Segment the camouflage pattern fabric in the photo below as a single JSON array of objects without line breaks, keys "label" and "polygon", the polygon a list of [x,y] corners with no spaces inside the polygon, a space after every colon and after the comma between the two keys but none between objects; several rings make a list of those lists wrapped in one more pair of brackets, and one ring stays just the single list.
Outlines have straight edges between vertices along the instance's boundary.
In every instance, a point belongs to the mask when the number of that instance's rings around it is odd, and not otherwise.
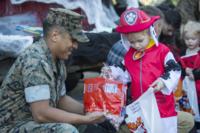
[{"label": "camouflage pattern fabric", "polygon": [[[0,133],[15,132],[20,129],[20,133],[26,131],[25,126],[27,130],[34,131],[36,127],[38,131],[46,129],[48,132],[53,127],[57,128],[57,126],[61,127],[64,125],[54,124],[38,124],[34,123],[31,113],[29,109],[29,104],[25,100],[25,96],[24,89],[28,87],[46,84],[50,89],[50,97],[49,101],[51,106],[56,108],[58,101],[61,96],[61,91],[63,87],[65,87],[64,82],[66,78],[66,71],[65,66],[63,61],[57,61],[57,63],[54,62],[49,50],[43,39],[39,41],[32,45],[23,52],[17,59],[11,68],[1,86],[0,91]],[[49,127],[50,129],[47,130],[45,127]],[[43,129],[43,125],[45,126]]]},{"label": "camouflage pattern fabric", "polygon": [[58,25],[65,27],[65,30],[69,32],[73,38],[80,42],[88,42],[89,40],[86,35],[82,32],[82,28],[81,21],[83,18],[83,16],[77,13],[70,10],[65,9],[61,8],[51,8],[48,13],[46,19],[49,24],[53,24]]},{"label": "camouflage pattern fabric", "polygon": [[19,123],[13,128],[9,131],[4,127],[3,129],[0,128],[1,129],[1,133],[78,133],[78,130],[73,126],[69,124],[63,123],[51,123],[43,124],[39,124],[33,121],[30,121],[25,123],[23,122]]}]

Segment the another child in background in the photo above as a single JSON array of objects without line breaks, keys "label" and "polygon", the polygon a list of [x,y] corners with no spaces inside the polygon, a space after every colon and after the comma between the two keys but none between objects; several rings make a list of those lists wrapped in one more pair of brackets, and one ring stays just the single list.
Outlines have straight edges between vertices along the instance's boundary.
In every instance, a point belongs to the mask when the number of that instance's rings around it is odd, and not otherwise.
[{"label": "another child in background", "polygon": [[179,37],[180,39],[180,31],[179,31],[181,24],[181,16],[177,9],[172,6],[169,5],[165,3],[162,4],[157,7],[163,12],[164,16],[164,25],[162,29],[162,32],[159,38],[159,41],[163,43],[169,47],[174,56],[177,61],[179,60],[180,50],[182,47],[181,43]]},{"label": "another child in background", "polygon": [[181,57],[182,73],[183,79],[186,75],[187,76],[192,80],[195,80],[197,93],[198,101],[199,105],[200,103],[200,23],[198,22],[193,21],[189,21],[181,28],[182,38],[183,38],[187,48],[183,51]]}]

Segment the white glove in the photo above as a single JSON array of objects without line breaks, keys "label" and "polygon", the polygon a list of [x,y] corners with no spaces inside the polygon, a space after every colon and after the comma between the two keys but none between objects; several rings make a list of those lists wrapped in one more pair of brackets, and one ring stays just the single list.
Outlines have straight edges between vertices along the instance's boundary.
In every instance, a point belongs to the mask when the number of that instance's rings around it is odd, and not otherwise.
[{"label": "white glove", "polygon": [[165,86],[164,82],[160,79],[159,78],[153,82],[150,86],[150,87],[154,88],[154,92],[157,92],[164,88]]},{"label": "white glove", "polygon": [[114,80],[120,81],[124,83],[124,84],[128,84],[126,83],[130,82],[130,76],[128,72],[126,71],[122,71],[124,70],[119,67],[111,66],[110,67],[110,68],[112,72],[112,76]]},{"label": "white glove", "polygon": [[116,80],[119,79],[120,75],[121,75],[125,72],[119,67],[113,66],[110,66],[112,78]]},{"label": "white glove", "polygon": [[100,76],[104,78],[111,79],[112,79],[112,75],[111,74],[112,72],[109,66],[106,65],[101,68],[101,72]]},{"label": "white glove", "polygon": [[128,84],[126,83],[130,82],[130,77],[127,71],[123,71],[120,67],[112,66],[106,66],[102,67],[100,76],[104,77],[105,78],[114,80],[123,82],[124,84]]}]

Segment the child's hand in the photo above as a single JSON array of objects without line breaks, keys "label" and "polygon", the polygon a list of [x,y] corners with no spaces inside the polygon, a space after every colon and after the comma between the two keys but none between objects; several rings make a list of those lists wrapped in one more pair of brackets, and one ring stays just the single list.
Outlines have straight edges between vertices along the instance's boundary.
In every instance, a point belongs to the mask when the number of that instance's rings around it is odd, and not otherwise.
[{"label": "child's hand", "polygon": [[188,75],[189,79],[194,80],[194,75],[192,73]]},{"label": "child's hand", "polygon": [[164,85],[165,86],[163,81],[162,80],[158,78],[158,79],[153,82],[150,86],[150,87],[154,88],[154,92],[160,91],[163,87],[164,89]]},{"label": "child's hand", "polygon": [[191,75],[192,73],[192,71],[193,69],[187,67],[185,70],[186,74],[187,75]]},{"label": "child's hand", "polygon": [[190,78],[188,79],[194,80],[194,76],[192,71],[194,70],[192,69],[187,67],[185,70],[186,71],[186,75]]}]

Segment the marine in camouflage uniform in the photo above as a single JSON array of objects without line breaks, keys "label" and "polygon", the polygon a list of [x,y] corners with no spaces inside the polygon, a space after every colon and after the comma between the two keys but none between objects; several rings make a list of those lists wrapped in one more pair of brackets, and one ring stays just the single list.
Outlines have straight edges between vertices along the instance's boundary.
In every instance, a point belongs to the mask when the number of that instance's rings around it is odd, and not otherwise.
[{"label": "marine in camouflage uniform", "polygon": [[[49,106],[56,108],[58,107],[58,102],[61,97],[66,95],[65,81],[66,77],[66,69],[63,61],[59,60],[55,61],[50,50],[47,45],[45,40],[41,38],[41,40],[35,43],[25,50],[17,59],[11,68],[1,86],[0,91],[0,132],[3,133],[42,133],[69,133],[78,133],[77,129],[73,126],[69,124],[60,122],[58,123],[39,123],[34,121],[33,115],[30,108],[31,103],[40,101],[45,100],[49,100]],[[86,36],[80,32],[82,27],[81,28],[80,21],[82,16],[76,14],[68,10],[62,9],[51,9],[48,14],[46,20],[50,23],[57,24],[61,24],[66,26],[68,32],[72,37],[78,41],[83,42],[88,40]]]},{"label": "marine in camouflage uniform", "polygon": [[[43,85],[44,88],[48,88],[46,84],[48,84],[50,89],[50,93],[44,89],[43,92],[40,91],[36,88],[32,88],[33,93],[41,93],[35,95],[41,95],[41,98],[45,99],[50,97],[50,104],[52,107],[56,107],[59,97],[65,95],[65,89],[64,80],[66,76],[65,71],[65,67],[62,61],[58,61],[57,65],[53,62],[52,57],[49,50],[46,45],[44,40],[39,40],[41,41],[37,42],[30,47],[21,55],[19,57],[11,68],[7,76],[2,85],[0,92],[1,96],[0,98],[1,104],[0,102],[1,110],[0,114],[1,116],[0,121],[2,126],[6,122],[8,125],[7,129],[10,129],[10,126],[15,127],[12,131],[16,132],[18,129],[23,128],[22,131],[30,125],[35,125],[29,128],[36,128],[32,130],[34,131],[37,129],[38,132],[40,126],[46,129],[45,126],[51,126],[50,130],[58,126],[62,126],[62,124],[56,124],[56,126],[53,124],[47,124],[42,126],[33,122],[28,122],[32,120],[32,115],[29,109],[29,105],[26,102],[24,98],[25,97],[24,93],[24,89],[30,87],[39,85]],[[34,101],[34,98],[31,99]]]}]

